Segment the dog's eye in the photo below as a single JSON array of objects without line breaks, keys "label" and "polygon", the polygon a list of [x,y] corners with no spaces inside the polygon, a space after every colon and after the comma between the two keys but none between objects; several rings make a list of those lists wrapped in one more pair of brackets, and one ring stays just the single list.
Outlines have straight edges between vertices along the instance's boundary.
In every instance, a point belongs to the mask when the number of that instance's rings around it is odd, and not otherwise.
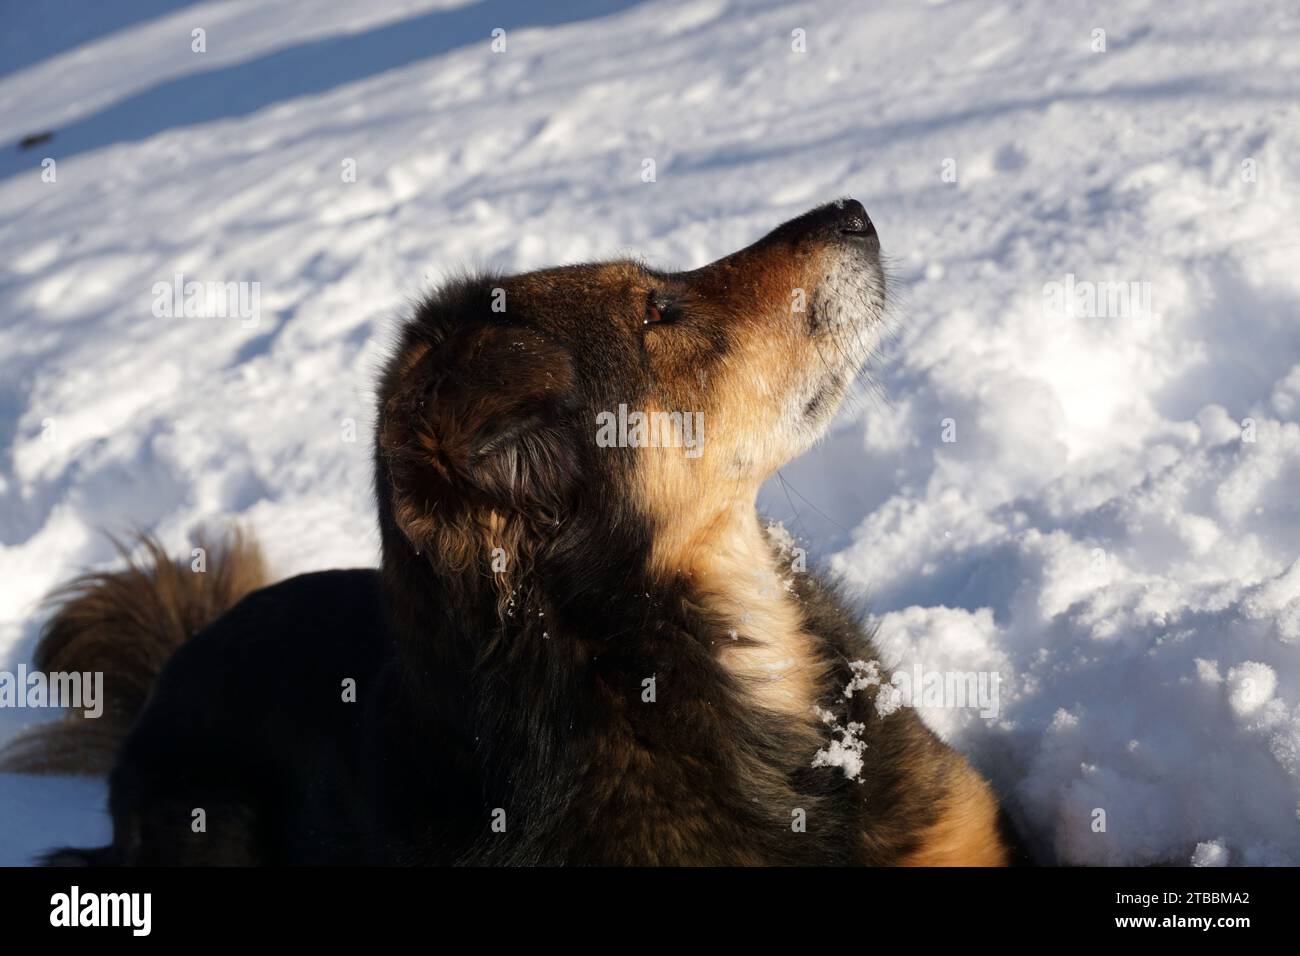
[{"label": "dog's eye", "polygon": [[675,306],[664,298],[652,293],[647,299],[645,309],[643,321],[643,326],[649,326],[654,324],[669,323],[677,317],[677,310]]}]

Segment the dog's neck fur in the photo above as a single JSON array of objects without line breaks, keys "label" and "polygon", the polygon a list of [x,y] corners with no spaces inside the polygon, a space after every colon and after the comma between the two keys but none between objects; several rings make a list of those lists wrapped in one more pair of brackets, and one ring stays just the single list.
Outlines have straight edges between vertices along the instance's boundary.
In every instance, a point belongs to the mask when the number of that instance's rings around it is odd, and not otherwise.
[{"label": "dog's neck fur", "polygon": [[748,690],[754,704],[797,721],[810,719],[826,673],[814,639],[807,631],[794,584],[791,554],[764,531],[753,505],[740,501],[725,508],[696,535],[688,550],[675,555],[679,577],[700,603],[724,622],[726,639],[717,650],[720,664]]},{"label": "dog's neck fur", "polygon": [[[398,642],[408,671],[419,675],[416,706],[429,706],[442,718],[469,722],[455,728],[483,765],[487,788],[506,806],[519,788],[554,794],[554,812],[591,812],[597,806],[645,802],[643,829],[624,837],[639,859],[668,859],[666,845],[682,835],[652,824],[662,806],[698,806],[708,820],[689,824],[710,827],[746,808],[727,826],[788,829],[790,809],[819,799],[797,793],[793,779],[808,768],[821,741],[813,716],[813,707],[834,694],[822,642],[806,630],[797,596],[778,567],[778,556],[752,508],[728,515],[702,540],[694,561],[673,573],[652,569],[644,539],[624,540],[600,533],[583,542],[562,540],[524,561],[508,584],[478,573],[440,569],[436,555],[416,555],[403,538],[385,540],[385,577],[392,592]],[[749,832],[728,844],[744,852],[761,853],[762,841]],[[499,587],[514,595],[500,614]],[[717,763],[722,753],[736,754],[739,763]],[[529,831],[552,824],[534,818]],[[458,701],[443,712],[438,699]],[[467,610],[464,594],[478,595]]]},{"label": "dog's neck fur", "polygon": [[[472,646],[455,656],[481,664],[499,650],[528,653],[519,643],[539,639],[550,642],[531,649],[541,653],[573,639],[616,641],[642,628],[659,629],[668,621],[710,649],[723,669],[745,688],[755,706],[799,721],[811,716],[825,678],[825,667],[801,614],[789,549],[763,528],[754,506],[741,503],[723,509],[697,531],[667,549],[636,539],[620,552],[617,535],[593,534],[587,542],[564,541],[519,557],[512,568],[486,575],[481,566],[451,569],[440,566],[437,554],[415,553],[403,539],[384,561],[399,589],[415,588],[438,597],[478,611],[462,621],[469,627],[462,637]],[[424,646],[430,641],[430,620],[411,620],[414,639]],[[413,564],[422,570],[413,579],[392,570]]]}]

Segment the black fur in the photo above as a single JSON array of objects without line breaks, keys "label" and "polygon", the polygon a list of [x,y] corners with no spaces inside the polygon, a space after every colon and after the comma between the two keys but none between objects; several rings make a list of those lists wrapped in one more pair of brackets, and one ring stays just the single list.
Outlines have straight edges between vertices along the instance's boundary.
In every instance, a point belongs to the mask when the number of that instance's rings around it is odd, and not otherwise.
[{"label": "black fur", "polygon": [[[306,574],[256,592],[180,649],[160,674],[155,692],[123,747],[111,780],[114,844],[85,858],[55,854],[50,862],[103,864],[474,863],[484,864],[734,862],[819,863],[892,862],[935,816],[914,776],[918,753],[940,746],[909,711],[883,721],[862,705],[847,714],[842,695],[828,694],[823,705],[864,722],[872,770],[859,785],[832,768],[816,769],[776,719],[758,719],[744,707],[741,688],[719,688],[707,644],[710,622],[694,619],[683,594],[628,610],[621,634],[593,625],[582,639],[597,649],[583,662],[523,615],[509,638],[514,646],[489,667],[438,662],[410,671],[399,662],[376,571],[356,570]],[[676,767],[657,791],[633,799],[623,790],[630,770],[592,764],[618,760],[618,742],[603,737],[626,706],[637,706],[636,735],[641,744]],[[814,623],[840,661],[873,656],[857,629],[829,596],[809,581],[804,594]],[[653,836],[686,820],[699,829],[696,846],[657,847]],[[464,624],[443,617],[443,632],[425,632],[431,645],[465,639]],[[746,760],[779,769],[786,778],[776,786],[749,777]],[[641,674],[657,675],[658,704],[639,704]],[[791,812],[807,811],[808,833],[792,831]],[[505,809],[506,833],[492,832],[492,810]],[[343,681],[356,681],[357,702],[344,702]],[[863,816],[871,820],[864,853],[857,836]],[[204,811],[206,830],[194,833],[195,810]],[[837,670],[838,687],[852,677],[845,665]]]}]

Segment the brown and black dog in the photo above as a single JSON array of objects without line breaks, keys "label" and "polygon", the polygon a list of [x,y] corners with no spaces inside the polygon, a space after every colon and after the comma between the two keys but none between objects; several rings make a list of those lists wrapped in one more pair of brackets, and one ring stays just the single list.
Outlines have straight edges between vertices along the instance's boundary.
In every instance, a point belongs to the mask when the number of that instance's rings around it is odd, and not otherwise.
[{"label": "brown and black dog", "polygon": [[695,271],[667,274],[627,260],[454,281],[423,302],[407,323],[379,389],[375,466],[382,569],[311,573],[261,589],[260,560],[251,544],[235,541],[204,576],[152,555],[152,563],[77,580],[64,594],[37,653],[46,670],[102,669],[118,703],[110,730],[67,724],[19,740],[8,758],[15,769],[88,769],[113,745],[111,846],[52,853],[54,863],[836,864],[999,865],[1010,851],[989,786],[906,707],[881,716],[863,669],[878,657],[869,636],[827,583],[793,566],[788,546],[764,530],[754,507],[760,483],[822,434],[878,337],[886,292],[875,229],[860,203],[848,199],[812,210],[743,250]]}]

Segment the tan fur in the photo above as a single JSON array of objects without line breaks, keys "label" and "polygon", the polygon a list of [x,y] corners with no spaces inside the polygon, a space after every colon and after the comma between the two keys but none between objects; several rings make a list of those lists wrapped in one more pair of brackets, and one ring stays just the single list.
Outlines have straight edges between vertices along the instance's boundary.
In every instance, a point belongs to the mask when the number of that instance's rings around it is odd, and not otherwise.
[{"label": "tan fur", "polygon": [[690,578],[713,610],[732,624],[736,642],[718,649],[719,660],[752,694],[758,706],[812,724],[817,691],[827,666],[816,654],[814,639],[804,632],[797,602],[777,568],[754,506],[759,486],[790,454],[789,420],[792,382],[805,375],[804,363],[817,362],[816,347],[803,330],[803,317],[789,314],[795,289],[815,286],[825,263],[818,254],[795,260],[745,252],[722,270],[717,288],[701,287],[695,309],[717,308],[734,342],[733,353],[713,371],[710,382],[698,381],[694,370],[701,365],[678,329],[672,337],[647,336],[646,346],[661,382],[676,386],[665,402],[644,409],[649,416],[659,412],[703,413],[704,431],[700,457],[690,458],[682,448],[638,448],[634,467],[642,501],[656,528],[650,564],[661,571]]},{"label": "tan fur", "polygon": [[749,690],[754,701],[764,708],[800,720],[811,721],[818,688],[825,678],[826,664],[816,653],[814,639],[804,631],[795,598],[787,589],[786,579],[777,572],[765,537],[751,508],[736,512],[700,550],[687,558],[689,571],[705,601],[734,628],[730,641],[718,649],[718,660]]},{"label": "tan fur", "polygon": [[144,556],[134,559],[124,544],[113,541],[127,566],[121,570],[85,573],[52,593],[46,601],[57,609],[45,626],[33,657],[36,667],[45,672],[99,672],[104,674],[104,712],[98,719],[86,719],[80,710],[69,711],[58,720],[33,727],[16,736],[0,753],[0,771],[58,774],[104,774],[111,768],[118,745],[146,700],[155,676],[176,647],[251,591],[268,583],[261,550],[254,540],[235,530],[218,542],[199,540],[206,553],[206,572],[192,571],[189,561],[170,561],[158,541],[143,535],[136,541]]},{"label": "tan fur", "polygon": [[761,282],[722,286],[714,293],[734,311],[725,318],[736,346],[707,383],[696,382],[690,349],[660,350],[654,338],[647,338],[647,349],[659,367],[659,380],[678,384],[672,407],[650,407],[646,411],[702,412],[704,427],[701,455],[692,459],[680,448],[638,448],[635,467],[641,498],[656,528],[651,564],[662,571],[691,578],[710,606],[734,627],[735,643],[718,649],[719,660],[751,693],[759,706],[811,724],[817,690],[827,667],[815,652],[815,641],[803,631],[797,603],[775,566],[771,549],[758,521],[755,505],[759,485],[788,457],[792,439],[788,425],[791,381],[803,375],[803,362],[817,361],[799,319],[787,315],[794,288],[814,286],[822,263],[817,256],[803,261],[740,262],[747,276],[759,275]]},{"label": "tan fur", "polygon": [[968,867],[1007,866],[1009,861],[1007,851],[997,827],[998,805],[988,784],[956,753],[951,752],[947,755],[950,762],[949,777],[938,820],[923,834],[920,847],[902,861],[904,866],[959,866]]},{"label": "tan fur", "polygon": [[733,642],[717,648],[719,661],[754,695],[755,703],[775,712],[811,722],[818,683],[824,675],[824,664],[815,656],[813,639],[802,631],[796,600],[777,571],[770,547],[753,508],[757,487],[755,477],[728,475],[726,462],[717,448],[710,450],[707,434],[702,457],[690,460],[681,448],[638,448],[636,473],[641,485],[640,500],[652,514],[655,530],[650,564],[660,573],[689,579],[710,609],[731,625]]}]

